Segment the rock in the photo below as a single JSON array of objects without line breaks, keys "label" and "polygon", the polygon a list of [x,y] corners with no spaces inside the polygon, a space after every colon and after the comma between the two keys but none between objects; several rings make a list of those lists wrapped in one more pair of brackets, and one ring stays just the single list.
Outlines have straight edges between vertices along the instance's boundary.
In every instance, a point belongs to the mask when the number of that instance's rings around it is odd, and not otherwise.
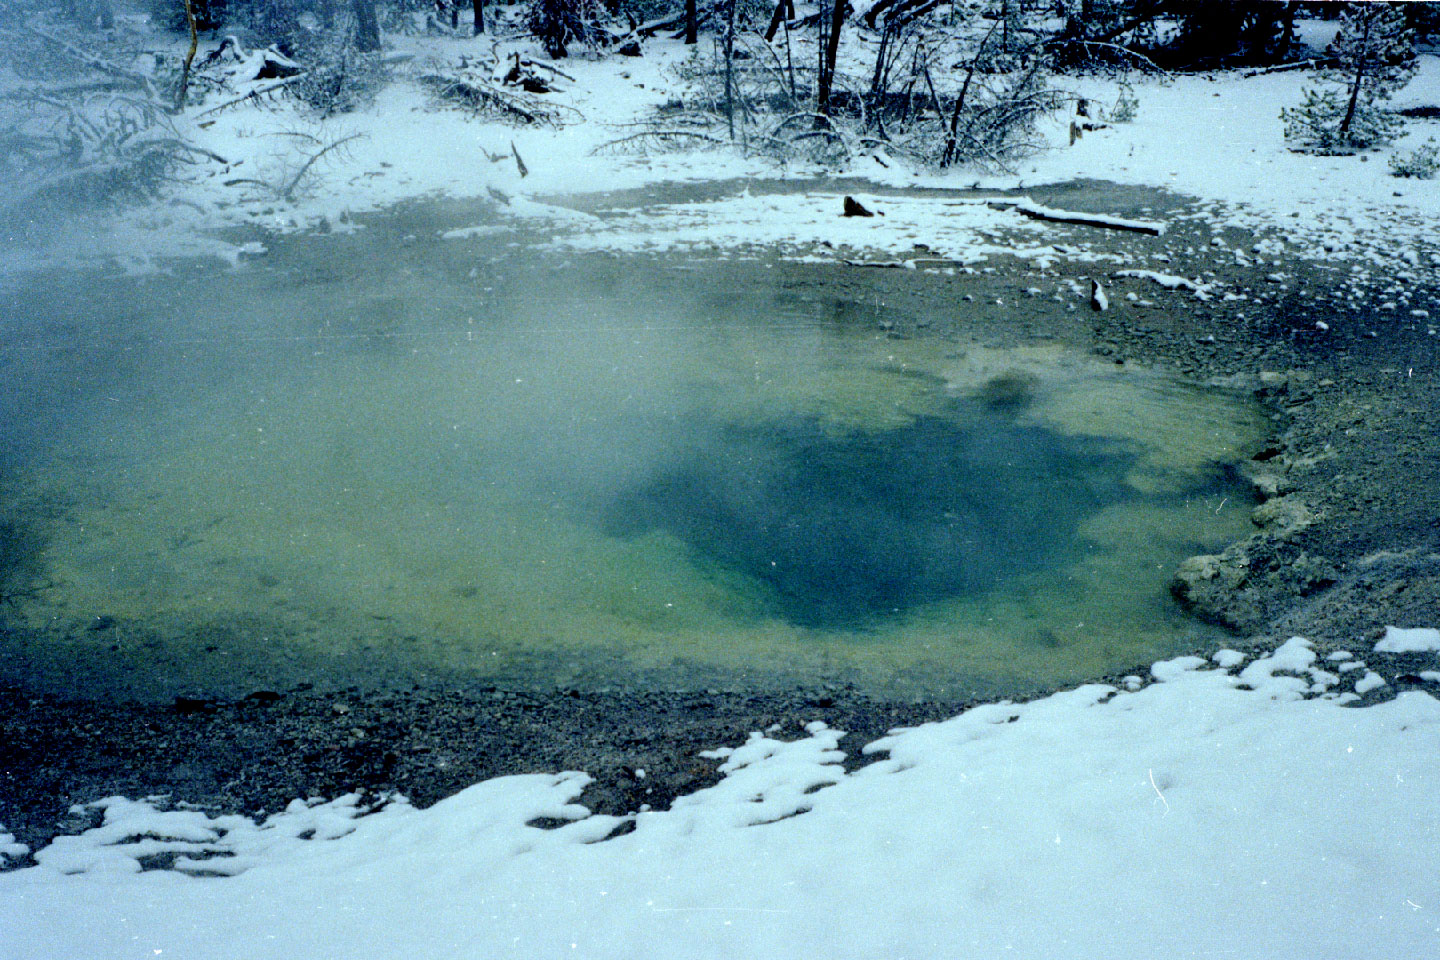
[{"label": "rock", "polygon": [[843,200],[843,211],[842,216],[847,217],[872,217],[876,215],[853,198],[847,194]]},{"label": "rock", "polygon": [[1196,555],[1183,560],[1175,574],[1175,585],[1172,589],[1178,594],[1188,595],[1194,592],[1201,584],[1218,579],[1221,569],[1221,555]]},{"label": "rock", "polygon": [[216,707],[208,700],[183,696],[177,696],[174,701],[175,712],[182,715],[190,715],[200,713],[213,713]]},{"label": "rock", "polygon": [[1283,495],[1293,489],[1293,484],[1285,478],[1272,473],[1256,474],[1250,477],[1251,482],[1258,493],[1267,498],[1272,498]]},{"label": "rock", "polygon": [[1295,533],[1312,525],[1316,519],[1309,507],[1294,496],[1283,496],[1268,500],[1255,508],[1251,515],[1252,522],[1257,526],[1283,536]]},{"label": "rock", "polygon": [[1090,302],[1092,309],[1098,312],[1103,312],[1109,309],[1109,300],[1103,287],[1098,280],[1092,280],[1091,285],[1091,293]]}]

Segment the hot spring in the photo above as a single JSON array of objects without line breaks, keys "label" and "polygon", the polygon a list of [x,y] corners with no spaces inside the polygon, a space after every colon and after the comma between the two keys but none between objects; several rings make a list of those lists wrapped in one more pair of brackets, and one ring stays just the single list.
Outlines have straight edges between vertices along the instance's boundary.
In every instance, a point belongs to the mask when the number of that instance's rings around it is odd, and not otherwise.
[{"label": "hot spring", "polygon": [[188,262],[148,279],[73,273],[33,279],[6,291],[1,349],[0,658],[6,672],[42,682],[159,695],[196,690],[237,692],[302,681],[346,684],[458,677],[477,682],[608,687],[766,685],[834,679],[897,695],[984,693],[1083,680],[1220,638],[1176,609],[1166,587],[1178,561],[1245,535],[1250,499],[1230,467],[1256,445],[1266,423],[1244,399],[1036,342],[1003,349],[952,337],[889,339],[883,302],[825,294],[825,276],[799,289],[761,258],[742,268],[677,258],[557,255],[497,236],[447,244],[390,226],[346,236],[296,238],[238,269]]}]

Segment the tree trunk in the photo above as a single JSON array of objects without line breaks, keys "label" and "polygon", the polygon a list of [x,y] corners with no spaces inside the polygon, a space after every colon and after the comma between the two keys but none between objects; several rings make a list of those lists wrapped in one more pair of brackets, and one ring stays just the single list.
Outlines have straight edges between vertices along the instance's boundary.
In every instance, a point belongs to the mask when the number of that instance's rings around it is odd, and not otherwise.
[{"label": "tree trunk", "polygon": [[379,29],[373,0],[352,0],[352,7],[356,20],[356,46],[360,52],[378,52],[381,48]]},{"label": "tree trunk", "polygon": [[1338,131],[1338,137],[1341,144],[1348,142],[1349,132],[1357,109],[1359,96],[1365,80],[1369,58],[1369,41],[1373,20],[1367,16],[1365,20],[1355,64],[1355,74],[1351,84],[1350,94],[1346,112]]},{"label": "tree trunk", "polygon": [[773,40],[779,29],[784,18],[786,8],[787,0],[777,0],[776,5],[766,32],[764,38],[767,43]]},{"label": "tree trunk", "polygon": [[473,0],[473,7],[474,21],[473,34],[478,35],[483,34],[485,29],[484,25],[483,0]]},{"label": "tree trunk", "polygon": [[733,56],[735,17],[738,0],[728,0],[727,4],[724,43],[725,69],[725,107],[729,139],[734,141],[733,94]]},{"label": "tree trunk", "polygon": [[184,0],[184,7],[189,28],[190,41],[188,49],[183,61],[181,74],[177,88],[174,108],[177,113],[183,109],[187,95],[188,81],[193,61],[197,51],[198,41],[197,25],[192,0]]},{"label": "tree trunk", "polygon": [[825,40],[820,76],[817,85],[817,115],[828,116],[831,93],[832,89],[840,34],[844,21],[847,8],[847,0],[833,0],[829,33]]},{"label": "tree trunk", "polygon": [[697,43],[697,0],[686,0],[685,7],[685,44],[692,45]]}]

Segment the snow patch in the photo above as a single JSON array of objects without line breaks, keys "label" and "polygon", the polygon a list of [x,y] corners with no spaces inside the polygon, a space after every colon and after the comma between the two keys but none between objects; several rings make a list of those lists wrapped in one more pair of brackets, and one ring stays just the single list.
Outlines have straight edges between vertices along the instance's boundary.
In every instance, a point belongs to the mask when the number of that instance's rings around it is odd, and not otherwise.
[{"label": "snow patch", "polygon": [[1356,694],[1363,695],[1373,690],[1387,685],[1387,682],[1377,673],[1372,670],[1367,670],[1364,676],[1355,683],[1354,690]]},{"label": "snow patch", "polygon": [[1401,653],[1440,651],[1440,629],[1422,628],[1399,628],[1387,625],[1384,637],[1374,645],[1376,652]]}]

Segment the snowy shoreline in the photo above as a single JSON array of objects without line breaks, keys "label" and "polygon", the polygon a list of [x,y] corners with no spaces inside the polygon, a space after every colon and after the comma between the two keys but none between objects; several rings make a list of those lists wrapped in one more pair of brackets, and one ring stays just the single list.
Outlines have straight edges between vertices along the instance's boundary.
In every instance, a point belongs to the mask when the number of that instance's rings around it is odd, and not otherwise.
[{"label": "snowy shoreline", "polygon": [[[846,774],[839,731],[815,722],[795,741],[754,733],[746,743],[709,752],[725,779],[660,811],[600,817],[573,803],[588,778],[576,773],[507,777],[475,785],[422,812],[401,801],[373,810],[357,796],[296,803],[263,823],[113,798],[90,806],[105,824],[38,851],[39,867],[0,874],[0,913],[15,957],[184,955],[188,957],[387,956],[418,950],[432,959],[476,955],[631,957],[987,955],[1007,947],[1032,956],[1110,957],[1115,928],[1157,950],[1228,956],[1236,942],[1269,957],[1420,955],[1435,941],[1434,753],[1440,746],[1440,700],[1414,689],[1370,708],[1339,713],[1356,692],[1385,683],[1351,653],[1318,656],[1298,637],[1254,661],[1233,651],[1156,663],[1148,686],[1133,678],[1130,691],[1092,683],[1016,707],[1002,701],[883,738],[861,752],[886,757]],[[1390,630],[1377,646],[1435,654],[1440,630]],[[168,862],[172,869],[141,872],[142,863]]]},{"label": "snowy shoreline", "polygon": [[[417,80],[401,75],[367,108],[318,124],[293,105],[264,99],[218,112],[201,103],[178,121],[186,135],[225,164],[206,163],[185,179],[164,186],[160,198],[65,228],[41,244],[19,233],[6,251],[7,273],[50,268],[63,263],[117,263],[128,271],[146,271],[173,257],[215,256],[235,263],[246,251],[221,235],[244,228],[276,233],[336,228],[353,216],[423,197],[504,198],[510,216],[544,216],[530,201],[663,185],[753,179],[819,183],[838,174],[882,188],[975,188],[1010,191],[1086,179],[1164,189],[1206,205],[1194,215],[1219,228],[1279,231],[1292,257],[1367,261],[1382,267],[1399,255],[1416,266],[1440,263],[1433,226],[1440,213],[1440,196],[1423,181],[1394,179],[1380,157],[1323,157],[1287,152],[1281,134],[1279,109],[1298,101],[1308,78],[1302,71],[1247,77],[1237,72],[1176,76],[1159,81],[1130,78],[1140,107],[1133,121],[1111,124],[1067,145],[1068,116],[1052,116],[1041,125],[1047,148],[1004,174],[958,170],[941,174],[860,156],[844,171],[804,165],[782,166],[723,148],[633,156],[600,149],[685,86],[675,71],[693,51],[680,42],[653,39],[641,58],[576,59],[566,69],[574,78],[546,100],[570,119],[555,125],[507,126],[438,103]],[[399,61],[464,62],[476,52],[469,39],[395,36],[389,50]],[[328,143],[346,140],[344,148],[325,158],[294,194],[272,195],[262,185],[294,167],[296,138]],[[1440,100],[1440,56],[1423,55],[1419,74],[1397,98],[1394,107],[1420,106]],[[1121,87],[1109,79],[1066,78],[1074,94],[1102,104],[1116,98]],[[1423,143],[1429,124],[1414,120],[1392,150],[1395,155]],[[497,46],[497,57],[513,49],[531,54],[525,42]],[[764,223],[751,220],[748,227],[763,241]]]}]

